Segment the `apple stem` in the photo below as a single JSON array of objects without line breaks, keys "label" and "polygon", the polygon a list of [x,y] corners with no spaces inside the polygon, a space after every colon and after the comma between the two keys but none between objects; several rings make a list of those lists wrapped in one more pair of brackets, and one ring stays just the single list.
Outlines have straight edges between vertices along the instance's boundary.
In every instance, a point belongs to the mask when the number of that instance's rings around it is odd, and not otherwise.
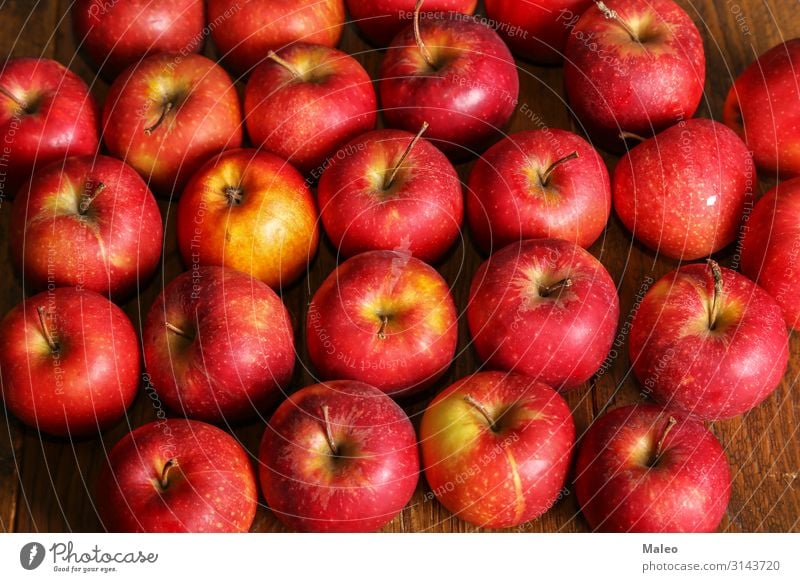
[{"label": "apple stem", "polygon": [[169,330],[178,335],[187,339],[192,340],[191,336],[182,329],[172,324],[168,321],[165,321],[165,327]]},{"label": "apple stem", "polygon": [[160,127],[166,118],[169,112],[173,109],[174,105],[173,101],[169,101],[162,105],[162,110],[159,119],[151,126],[144,129],[145,134],[149,136],[157,129]]},{"label": "apple stem", "polygon": [[169,487],[169,474],[172,469],[178,467],[178,463],[177,458],[172,457],[168,460],[164,466],[162,470],[160,479],[159,483],[162,489],[165,490]]},{"label": "apple stem", "polygon": [[647,139],[640,135],[636,134],[632,132],[624,131],[619,132],[619,138],[624,140],[631,139],[641,142],[647,141],[645,140]]},{"label": "apple stem", "polygon": [[715,329],[717,320],[721,306],[721,298],[723,294],[723,279],[721,270],[719,264],[712,259],[708,259],[708,264],[711,270],[714,281],[714,292],[709,317],[709,329],[713,330]]},{"label": "apple stem", "polygon": [[433,69],[435,69],[435,62],[423,41],[421,36],[419,24],[420,20],[420,10],[425,0],[417,0],[414,11],[413,25],[413,29],[416,42],[425,61]]},{"label": "apple stem", "polygon": [[106,189],[106,185],[102,182],[98,182],[95,186],[90,194],[87,194],[85,190],[79,206],[79,215],[85,215],[93,201],[97,198],[98,195]]},{"label": "apple stem", "polygon": [[60,348],[50,331],[46,322],[45,311],[45,306],[37,306],[37,312],[39,321],[42,332],[52,352],[57,353]]},{"label": "apple stem", "polygon": [[578,152],[575,151],[557,160],[551,164],[543,174],[540,174],[540,180],[542,187],[546,186],[552,174],[558,166],[572,160],[580,157]]},{"label": "apple stem", "polygon": [[667,424],[662,435],[657,444],[656,450],[655,457],[652,464],[655,464],[659,459],[663,451],[663,446],[668,435],[677,423],[677,421],[674,417],[670,416]]},{"label": "apple stem", "polygon": [[302,76],[301,72],[291,63],[279,56],[273,51],[268,52],[268,58],[272,60],[283,67],[291,73],[294,78],[301,78]]},{"label": "apple stem", "polygon": [[573,283],[570,278],[566,278],[552,285],[548,286],[540,286],[539,292],[542,297],[548,297],[557,291],[571,287]]},{"label": "apple stem", "polygon": [[334,455],[338,455],[338,448],[334,440],[332,428],[329,416],[329,408],[326,404],[321,407],[323,415],[325,427],[327,441],[331,450]]},{"label": "apple stem", "polygon": [[385,332],[389,321],[389,317],[383,313],[380,317],[381,324],[377,334],[379,339],[383,340],[387,337]]},{"label": "apple stem", "polygon": [[12,93],[4,87],[0,86],[0,94],[1,94],[14,102],[18,107],[22,111],[27,111],[27,104],[21,101]]},{"label": "apple stem", "polygon": [[420,139],[429,126],[428,122],[423,122],[422,126],[419,131],[409,144],[393,169],[388,181],[384,186],[384,190],[389,190],[394,182],[401,166],[413,148]]},{"label": "apple stem", "polygon": [[224,189],[224,193],[228,200],[229,206],[238,205],[242,203],[243,197],[243,189],[239,186],[226,186]]},{"label": "apple stem", "polygon": [[621,19],[616,11],[610,8],[603,2],[599,0],[595,0],[595,3],[605,18],[616,21],[619,25],[623,27],[633,41],[639,43],[641,43],[637,35],[629,25]]},{"label": "apple stem", "polygon": [[486,408],[481,403],[476,400],[470,395],[463,396],[465,401],[476,409],[484,418],[490,426],[491,430],[496,431],[497,429],[496,422],[491,416]]}]

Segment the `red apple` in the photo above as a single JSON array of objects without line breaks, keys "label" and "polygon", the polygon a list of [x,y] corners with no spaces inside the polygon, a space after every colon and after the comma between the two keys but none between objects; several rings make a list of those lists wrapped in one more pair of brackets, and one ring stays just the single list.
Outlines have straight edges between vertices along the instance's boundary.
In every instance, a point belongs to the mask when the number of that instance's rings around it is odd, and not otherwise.
[{"label": "red apple", "polygon": [[[399,32],[410,24],[417,0],[347,0],[346,4],[352,20],[371,44],[383,47],[387,46]],[[439,14],[443,15],[450,12],[471,15],[475,12],[478,0],[426,0],[424,4],[424,15],[427,17]]]},{"label": "red apple", "polygon": [[18,58],[7,60],[0,71],[0,136],[3,146],[0,156],[0,197],[11,198],[31,176],[34,170],[56,160],[62,160],[68,156],[94,154],[99,144],[97,106],[86,84],[76,75],[57,62],[49,59]]},{"label": "red apple", "polygon": [[705,81],[705,56],[701,37],[690,17],[673,0],[608,0],[602,12],[596,3],[585,11],[569,34],[565,50],[565,86],[570,105],[581,125],[600,146],[614,151],[622,148],[621,132],[650,136],[692,116],[699,105]]},{"label": "red apple", "polygon": [[246,74],[265,59],[270,50],[278,50],[297,41],[335,47],[341,38],[345,19],[344,0],[234,0],[208,0],[208,21],[218,24],[211,29],[212,37],[225,63],[239,74]]},{"label": "red apple", "polygon": [[294,530],[318,532],[374,532],[390,522],[401,512],[415,491],[420,469],[415,432],[405,412],[387,396],[372,386],[347,380],[309,386],[296,392],[278,408],[270,420],[263,437],[259,454],[261,487],[267,503],[275,515],[286,525]]},{"label": "red apple", "polygon": [[339,150],[323,173],[318,186],[318,201],[325,230],[339,252],[347,258],[363,251],[404,249],[426,262],[435,262],[443,256],[459,236],[463,213],[463,197],[460,179],[447,158],[429,142],[404,131],[383,129],[367,133],[355,139]]},{"label": "red apple", "polygon": [[743,246],[741,252],[741,269],[744,274],[755,281],[773,297],[781,308],[787,325],[795,330],[800,330],[800,177],[781,183],[763,197],[756,205],[744,229]]},{"label": "red apple", "polygon": [[78,286],[118,298],[126,298],[141,286],[154,274],[161,255],[163,239],[162,219],[155,199],[145,183],[132,168],[113,158],[97,155],[69,158],[61,162],[55,162],[36,174],[28,188],[23,188],[13,206],[9,226],[11,254],[15,266],[23,275],[27,287],[40,289],[62,286]]},{"label": "red apple", "polygon": [[358,61],[349,55],[325,46],[296,43],[278,53],[270,53],[270,58],[254,70],[245,89],[244,106],[248,133],[253,143],[286,159],[306,173],[321,167],[337,148],[358,135],[374,128],[377,116],[377,101],[370,77]]},{"label": "red apple", "polygon": [[744,276],[710,261],[709,265],[699,264],[686,265],[660,279],[646,294],[637,311],[631,327],[629,348],[633,370],[647,392],[665,406],[708,420],[726,419],[747,412],[764,400],[776,389],[786,369],[788,357],[788,338],[780,307],[766,292]]},{"label": "red apple", "polygon": [[245,272],[276,288],[290,283],[302,274],[318,247],[317,211],[309,188],[302,176],[287,162],[272,154],[251,149],[241,149],[226,152],[206,163],[191,179],[179,203],[177,214],[177,235],[180,251],[186,265],[221,265]]},{"label": "red apple", "polygon": [[121,309],[95,292],[64,287],[55,288],[26,299],[7,314],[0,324],[0,375],[3,398],[7,409],[27,425],[54,436],[73,437],[93,434],[110,427],[121,419],[132,402],[139,387],[140,359],[137,336],[130,321]]},{"label": "red apple", "polygon": [[593,530],[608,532],[714,532],[724,516],[730,495],[731,477],[724,451],[716,437],[697,420],[663,411],[654,405],[623,406],[605,414],[595,421],[582,438],[576,465],[575,490],[583,513]]},{"label": "red apple", "polygon": [[672,258],[690,260],[709,256],[736,240],[746,205],[752,204],[753,190],[757,180],[752,158],[744,143],[725,125],[706,119],[692,119],[672,127],[634,147],[617,163],[613,178],[614,207],[623,224],[640,241],[652,250]]},{"label": "red apple", "polygon": [[592,146],[575,134],[557,129],[544,129],[517,133],[506,137],[479,158],[471,171],[467,196],[467,214],[473,238],[484,250],[498,249],[521,239],[548,238],[565,239],[586,248],[596,241],[605,229],[611,211],[611,193],[608,172],[602,159]]},{"label": "red apple", "polygon": [[256,478],[248,454],[232,436],[213,426],[201,422],[182,419],[161,419],[136,429],[121,439],[111,451],[98,481],[96,498],[98,513],[105,528],[111,532],[178,533],[232,533],[248,531],[255,517],[257,506]]},{"label": "red apple", "polygon": [[393,396],[405,396],[427,389],[447,370],[454,356],[457,342],[457,315],[448,285],[434,268],[402,251],[371,251],[357,255],[341,264],[318,289],[309,307],[306,324],[307,346],[311,362],[324,379],[354,379],[370,384]]},{"label": "red apple", "polygon": [[109,76],[115,77],[124,69],[151,54],[161,52],[188,53],[201,51],[204,39],[205,15],[204,1],[200,0],[173,0],[166,2],[147,0],[106,1],[100,0],[77,0],[70,6],[76,42],[84,48],[95,65]]},{"label": "red apple", "polygon": [[556,388],[565,390],[576,387],[585,382],[597,371],[609,353],[619,317],[619,301],[613,280],[600,262],[585,250],[571,242],[555,239],[538,239],[513,243],[490,257],[478,270],[473,278],[467,310],[467,319],[477,355],[491,367],[523,373]]},{"label": "red apple", "polygon": [[103,139],[111,153],[134,167],[158,194],[177,196],[188,179],[205,161],[224,150],[239,147],[242,141],[242,120],[238,96],[230,77],[219,65],[200,55],[163,53],[150,56],[125,71],[110,87],[103,114]]},{"label": "red apple", "polygon": [[422,20],[419,24],[419,38],[415,34],[415,26],[409,26],[396,37],[387,51],[379,71],[379,90],[384,120],[388,126],[415,132],[425,123],[429,123],[428,139],[450,156],[461,159],[483,149],[501,136],[501,128],[511,117],[518,101],[519,81],[515,63],[506,45],[494,30],[473,20],[445,16]]},{"label": "red apple", "polygon": [[460,518],[480,527],[504,528],[513,527],[536,518],[552,507],[564,485],[575,440],[575,429],[570,410],[563,398],[547,385],[525,376],[495,372],[483,372],[462,379],[440,393],[427,408],[421,422],[420,439],[426,479],[433,493],[446,508]]},{"label": "red apple", "polygon": [[560,64],[563,60],[563,54],[570,31],[582,13],[593,4],[592,0],[538,0],[534,1],[504,0],[484,0],[487,17],[497,22],[497,28],[516,55],[543,64]]},{"label": "red apple", "polygon": [[800,37],[775,46],[762,55],[737,78],[727,97],[723,111],[723,118],[726,124],[736,130],[754,153],[755,160],[759,168],[783,179],[800,176],[800,84]]},{"label": "red apple", "polygon": [[188,417],[215,423],[230,423],[257,416],[280,399],[292,376],[295,358],[294,340],[290,317],[280,298],[265,284],[243,273],[220,267],[203,267],[182,274],[167,285],[150,310],[143,331],[143,345],[146,369],[161,400],[171,409]]}]

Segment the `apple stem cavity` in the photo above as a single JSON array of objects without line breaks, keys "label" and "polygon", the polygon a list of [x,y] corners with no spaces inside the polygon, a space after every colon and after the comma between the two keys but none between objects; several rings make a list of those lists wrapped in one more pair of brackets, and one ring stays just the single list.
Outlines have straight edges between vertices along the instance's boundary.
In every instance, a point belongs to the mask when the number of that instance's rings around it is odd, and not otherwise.
[{"label": "apple stem cavity", "polygon": [[573,152],[559,159],[554,162],[546,169],[544,173],[539,175],[540,181],[542,187],[546,187],[547,184],[553,172],[561,165],[572,160],[576,159],[580,157],[579,153],[577,151],[573,151]]},{"label": "apple stem cavity", "polygon": [[162,105],[161,113],[158,120],[152,125],[144,129],[145,134],[149,136],[160,127],[166,118],[169,113],[173,108],[174,104],[171,100]]},{"label": "apple stem cavity", "polygon": [[651,466],[655,465],[659,460],[663,452],[663,447],[666,439],[668,435],[677,423],[677,420],[672,416],[670,416],[667,425],[664,430],[661,437],[658,442],[656,448],[655,454],[650,465]]},{"label": "apple stem cavity", "polygon": [[616,11],[610,8],[603,2],[599,0],[595,0],[595,3],[600,11],[605,17],[606,19],[613,20],[619,24],[628,34],[633,42],[641,43],[641,42],[638,36],[632,28],[620,17]]},{"label": "apple stem cavity", "polygon": [[386,191],[390,189],[393,184],[400,169],[400,168],[416,144],[421,138],[422,136],[429,127],[428,122],[423,122],[422,126],[416,136],[411,141],[398,161],[389,177],[389,180],[384,185],[383,189]]},{"label": "apple stem cavity", "polygon": [[483,405],[470,395],[464,396],[464,400],[473,407],[481,414],[488,424],[491,430],[495,432],[498,430],[496,421],[492,417],[489,412],[484,405]]},{"label": "apple stem cavity", "polygon": [[338,449],[333,435],[332,426],[330,421],[329,412],[329,408],[326,404],[321,407],[322,410],[325,428],[326,437],[330,448],[334,456],[339,454]]},{"label": "apple stem cavity", "polygon": [[37,312],[39,321],[42,332],[50,348],[52,353],[57,353],[60,351],[60,347],[50,331],[46,321],[45,308],[44,306],[37,306]]},{"label": "apple stem cavity", "polygon": [[377,335],[379,339],[384,340],[386,339],[386,328],[389,322],[389,318],[386,314],[382,314],[378,317],[380,317],[380,326]]},{"label": "apple stem cavity", "polygon": [[165,464],[162,470],[159,482],[159,484],[162,490],[168,489],[169,485],[169,474],[171,470],[178,467],[178,463],[177,458],[172,457]]},{"label": "apple stem cavity", "polygon": [[570,278],[566,278],[552,285],[546,286],[543,285],[539,287],[539,293],[541,297],[549,297],[558,291],[559,292],[564,289],[571,287],[573,283]]},{"label": "apple stem cavity", "polygon": [[241,186],[226,186],[223,190],[228,202],[230,206],[240,205],[242,203],[243,199],[244,192]]},{"label": "apple stem cavity", "polygon": [[419,23],[420,21],[420,11],[425,0],[417,0],[414,11],[413,20],[413,29],[416,42],[425,61],[431,69],[436,69],[435,62],[430,52],[424,43],[421,36]]},{"label": "apple stem cavity", "polygon": [[170,331],[188,340],[193,339],[189,334],[182,329],[172,324],[168,321],[165,321],[165,327]]},{"label": "apple stem cavity", "polygon": [[4,87],[0,86],[0,94],[1,94],[12,101],[16,104],[20,111],[28,112],[28,105],[24,102],[19,99],[10,91]]},{"label": "apple stem cavity", "polygon": [[716,327],[718,317],[721,306],[723,291],[723,279],[721,270],[719,264],[712,259],[708,259],[708,263],[714,280],[714,289],[709,317],[709,329],[713,331]]},{"label": "apple stem cavity", "polygon": [[102,182],[98,182],[94,187],[90,193],[85,189],[82,199],[79,206],[79,214],[84,215],[86,214],[90,206],[100,193],[101,193],[106,189],[106,185]]},{"label": "apple stem cavity", "polygon": [[272,60],[284,68],[291,73],[294,78],[302,78],[303,75],[301,73],[293,64],[279,56],[273,51],[268,52],[268,58]]}]

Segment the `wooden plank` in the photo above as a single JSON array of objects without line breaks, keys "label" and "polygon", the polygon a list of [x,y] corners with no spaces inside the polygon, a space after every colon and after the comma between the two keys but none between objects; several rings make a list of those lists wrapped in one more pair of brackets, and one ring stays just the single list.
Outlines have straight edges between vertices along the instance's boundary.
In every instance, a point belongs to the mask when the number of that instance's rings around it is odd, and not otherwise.
[{"label": "wooden plank", "polygon": [[[141,394],[124,422],[100,438],[71,443],[39,437],[35,432],[21,429],[16,421],[5,419],[0,436],[0,529],[24,531],[97,531],[101,526],[91,499],[107,451],[126,431],[156,417],[152,401]],[[734,474],[734,491],[722,531],[800,531],[800,487],[797,480],[800,455],[798,442],[800,393],[793,389],[800,380],[800,337],[792,337],[792,361],[782,386],[766,403],[743,417],[711,426],[726,448]],[[708,65],[707,96],[699,115],[717,118],[731,82],[755,56],[785,38],[800,36],[800,16],[791,4],[777,0],[739,0],[735,3],[679,0],[704,35]],[[69,2],[0,2],[0,51],[17,56],[28,54],[55,56],[92,84],[94,94],[102,100],[108,84],[94,78],[93,72],[75,47],[66,13]],[[676,267],[676,262],[657,257],[632,240],[614,216],[605,235],[591,250],[608,268],[619,287],[622,322],[631,316],[651,282]],[[630,374],[625,328],[621,325],[609,366],[588,385],[566,394],[580,437],[598,414],[610,407],[642,401],[641,390]],[[517,111],[508,127],[509,132],[539,127],[539,118],[551,127],[575,129],[564,100],[562,70],[520,63],[521,104],[539,117]],[[429,489],[422,477],[416,494],[402,514],[386,527],[386,531],[465,532],[477,529],[455,518],[427,494]],[[282,296],[293,316],[300,361],[307,362],[304,333],[305,313],[309,298],[336,265],[336,253],[326,238],[305,279],[285,290]],[[173,207],[162,201],[161,210],[167,218],[166,259],[160,274],[144,291],[140,299],[124,306],[137,327],[163,285],[183,270],[176,248]],[[466,307],[469,281],[483,259],[467,237],[437,266],[451,285],[460,314]],[[587,531],[570,482],[562,498],[547,514],[516,529],[520,531]],[[479,367],[464,324],[460,325],[459,356],[434,392]],[[5,311],[20,300],[20,288],[8,262],[7,237],[0,244],[0,307]],[[341,48],[356,55],[374,78],[384,53],[372,49],[348,25]],[[255,459],[266,418],[235,429],[234,434]],[[283,531],[283,527],[262,503],[253,527],[254,531]],[[313,372],[299,362],[292,386],[298,387],[314,382]],[[416,426],[427,400],[423,399],[404,404]],[[0,206],[0,232],[7,232],[8,204]],[[734,262],[735,248],[721,252],[719,258],[725,265]],[[775,182],[768,176],[761,176],[761,192]],[[459,165],[459,174],[466,179],[472,164]],[[617,158],[604,156],[611,169]],[[17,489],[19,467],[22,488]]]}]

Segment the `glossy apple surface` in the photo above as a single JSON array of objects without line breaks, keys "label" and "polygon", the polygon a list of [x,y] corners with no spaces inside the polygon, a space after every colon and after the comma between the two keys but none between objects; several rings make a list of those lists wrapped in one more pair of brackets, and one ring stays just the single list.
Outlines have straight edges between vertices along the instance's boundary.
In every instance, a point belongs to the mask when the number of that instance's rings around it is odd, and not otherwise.
[{"label": "glossy apple surface", "polygon": [[575,469],[575,491],[583,513],[593,530],[605,532],[715,532],[724,516],[731,490],[731,475],[723,448],[715,436],[697,420],[664,411],[652,405],[618,407],[597,419],[582,438]]},{"label": "glossy apple surface", "polygon": [[307,347],[312,364],[324,379],[349,379],[368,383],[393,396],[405,396],[422,391],[432,385],[449,367],[454,356],[457,342],[457,315],[448,285],[435,269],[406,252],[386,251],[371,251],[357,255],[341,264],[323,283],[315,294],[310,305],[306,322]]},{"label": "glossy apple surface", "polygon": [[317,249],[319,237],[315,204],[306,181],[288,162],[272,154],[254,149],[240,149],[224,153],[205,164],[192,178],[179,202],[177,214],[177,235],[180,252],[186,265],[219,265],[245,272],[275,288],[289,284],[301,275]]},{"label": "glossy apple surface", "polygon": [[213,426],[197,421],[182,419],[161,419],[138,428],[121,439],[109,453],[97,484],[97,510],[104,527],[110,532],[162,533],[235,533],[248,531],[255,517],[258,501],[255,474],[248,454],[232,436]]},{"label": "glossy apple surface", "polygon": [[55,162],[36,174],[27,188],[23,188],[14,203],[9,228],[12,260],[28,286],[40,290],[53,286],[79,286],[115,298],[125,298],[146,284],[155,271],[161,256],[163,237],[162,219],[155,198],[139,175],[131,167],[113,158],[96,155],[69,158],[61,162]]},{"label": "glossy apple surface", "polygon": [[75,155],[95,154],[99,143],[98,120],[98,107],[87,86],[79,77],[52,59],[17,58],[5,62],[0,73],[0,138],[3,144],[2,170],[4,179],[0,183],[0,194],[10,199],[30,178],[34,170],[42,168],[51,162]]},{"label": "glossy apple surface", "polygon": [[262,491],[271,510],[286,525],[294,530],[317,532],[372,532],[378,530],[395,518],[409,501],[416,487],[420,470],[415,431],[405,412],[387,396],[372,386],[353,381],[335,381],[306,387],[294,393],[278,409],[270,420],[263,437],[259,454]]},{"label": "glossy apple surface", "polygon": [[8,410],[27,425],[49,434],[61,437],[78,437],[95,434],[112,426],[124,416],[139,388],[141,363],[137,336],[129,319],[121,309],[97,293],[65,287],[53,289],[26,299],[10,311],[0,323],[0,345],[5,346],[0,356],[0,370],[3,399]]},{"label": "glossy apple surface", "polygon": [[575,430],[570,410],[563,398],[548,386],[526,376],[497,372],[482,372],[460,380],[439,394],[427,408],[421,422],[420,439],[426,478],[432,492],[445,507],[460,518],[480,527],[505,528],[516,526],[536,518],[552,507],[564,485],[575,440]]},{"label": "glossy apple surface", "polygon": [[730,129],[719,123],[703,119],[693,119],[672,127],[636,146],[617,163],[613,178],[614,209],[632,235],[651,249],[672,258],[690,260],[706,257],[724,248],[737,238],[746,206],[752,203],[757,178],[752,158],[745,145]]},{"label": "glossy apple surface", "polygon": [[769,396],[778,386],[786,368],[788,357],[788,338],[780,307],[765,291],[745,277],[729,269],[721,268],[716,274],[710,265],[693,264],[684,266],[660,279],[646,294],[637,311],[631,328],[629,346],[633,370],[646,391],[666,407],[689,413],[707,421],[729,418],[749,411]]},{"label": "glossy apple surface", "polygon": [[459,236],[464,204],[460,178],[445,155],[424,138],[414,142],[415,135],[400,130],[382,129],[359,136],[344,146],[323,173],[318,186],[318,201],[325,230],[339,253],[346,257],[370,250],[407,250],[414,256],[426,262],[436,262],[445,254]]},{"label": "glossy apple surface", "polygon": [[507,136],[491,148],[475,163],[469,177],[467,193],[467,215],[473,238],[484,251],[501,248],[520,239],[556,238],[567,240],[586,248],[596,241],[605,229],[611,211],[611,188],[608,172],[602,159],[590,144],[576,134],[558,129],[524,131]]},{"label": "glossy apple surface", "polygon": [[526,374],[557,389],[567,390],[585,383],[599,368],[608,354],[613,341],[619,317],[619,301],[613,280],[600,262],[585,250],[571,242],[555,239],[537,239],[514,243],[497,252],[484,262],[473,277],[467,309],[467,321],[477,354],[489,367]]}]

